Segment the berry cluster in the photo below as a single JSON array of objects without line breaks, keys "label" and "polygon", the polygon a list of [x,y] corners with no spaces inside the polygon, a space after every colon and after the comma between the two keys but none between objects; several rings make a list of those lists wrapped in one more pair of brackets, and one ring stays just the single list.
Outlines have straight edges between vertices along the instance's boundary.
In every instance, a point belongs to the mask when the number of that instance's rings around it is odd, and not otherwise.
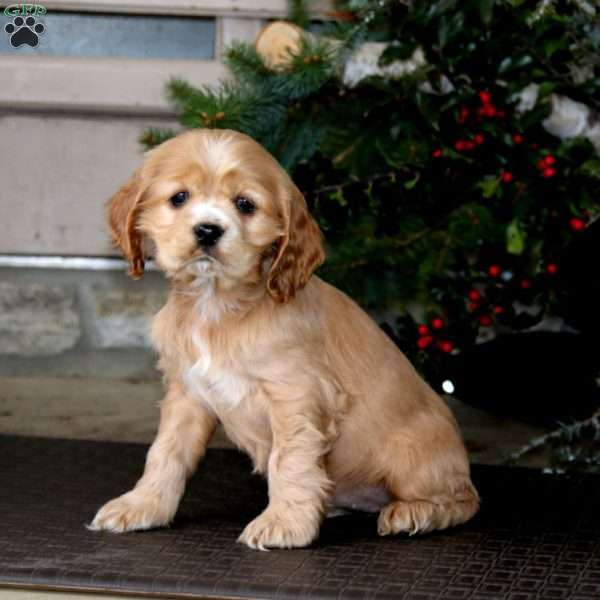
[{"label": "berry cluster", "polygon": [[[526,329],[539,320],[548,299],[557,297],[559,265],[553,260],[556,253],[543,246],[541,262],[538,254],[533,262],[524,261],[525,249],[517,245],[517,250],[508,249],[508,254],[502,258],[502,247],[489,248],[487,257],[461,268],[435,286],[436,299],[442,310],[425,323],[405,329],[423,360],[435,359],[435,353],[453,353],[491,335],[505,331]],[[489,210],[504,216],[521,203],[525,209],[510,224],[521,238],[522,245],[537,233],[538,219],[530,220],[525,208],[532,195],[541,194],[540,198],[545,197],[545,191],[536,189],[535,180],[539,178],[539,184],[556,177],[562,171],[563,178],[569,175],[569,163],[550,150],[551,142],[528,138],[543,138],[542,131],[536,135],[520,131],[522,124],[512,119],[498,123],[507,116],[500,101],[495,105],[489,90],[481,90],[472,105],[463,104],[452,116],[459,125],[458,136],[452,123],[447,146],[434,147],[430,155],[435,159],[456,157],[455,151],[477,157],[477,161],[471,160],[444,167],[458,171],[465,165],[472,170],[479,165],[486,174],[498,169],[497,182],[506,187],[487,187],[485,199],[496,199],[486,204]],[[584,209],[574,209],[567,217],[551,197],[548,202],[547,214],[565,221],[572,232],[584,231],[592,215]],[[565,240],[563,225],[554,231]],[[474,224],[481,222],[475,213],[471,219]],[[552,181],[553,185],[562,185],[562,181]],[[491,181],[488,174],[483,181]]]},{"label": "berry cluster", "polygon": [[552,155],[548,154],[537,161],[537,167],[540,171],[543,178],[550,178],[556,176],[556,170],[554,166],[557,160]]},{"label": "berry cluster", "polygon": [[422,324],[418,325],[417,330],[419,336],[416,343],[418,348],[422,350],[432,346],[437,348],[443,352],[448,353],[452,352],[454,346],[452,342],[446,339],[441,335],[445,326],[444,320],[440,317],[436,317],[431,320],[430,325]]}]

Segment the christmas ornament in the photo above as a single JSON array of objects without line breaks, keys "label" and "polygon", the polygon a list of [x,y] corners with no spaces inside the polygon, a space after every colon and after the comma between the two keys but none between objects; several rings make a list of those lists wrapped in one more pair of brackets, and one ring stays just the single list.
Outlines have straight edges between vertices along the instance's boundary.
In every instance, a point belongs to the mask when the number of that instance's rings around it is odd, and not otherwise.
[{"label": "christmas ornament", "polygon": [[274,21],[265,26],[256,38],[255,45],[255,49],[269,68],[276,69],[285,69],[290,63],[291,54],[298,53],[302,42],[303,36],[307,34],[299,27],[286,21]]}]

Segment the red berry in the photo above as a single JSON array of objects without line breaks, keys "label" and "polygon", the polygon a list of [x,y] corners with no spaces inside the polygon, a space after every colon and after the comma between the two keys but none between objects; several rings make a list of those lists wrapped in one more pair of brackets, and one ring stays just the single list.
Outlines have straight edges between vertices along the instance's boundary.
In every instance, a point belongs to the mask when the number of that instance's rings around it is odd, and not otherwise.
[{"label": "red berry", "polygon": [[489,105],[486,105],[483,109],[483,113],[485,116],[492,117],[496,116],[496,110],[493,106]]},{"label": "red berry", "polygon": [[432,328],[438,330],[443,328],[444,326],[444,322],[441,318],[437,317],[439,318],[434,318],[431,322],[431,324]]},{"label": "red berry", "polygon": [[479,97],[482,103],[485,105],[489,104],[491,101],[491,95],[489,92],[485,91],[480,91],[479,93]]},{"label": "red berry", "polygon": [[475,311],[479,308],[479,304],[475,302],[470,302],[468,305],[468,309],[470,312],[474,312]]},{"label": "red berry", "polygon": [[483,144],[485,140],[484,134],[478,133],[474,135],[474,140],[476,144]]},{"label": "red berry", "polygon": [[458,151],[465,149],[465,144],[467,143],[463,140],[457,140],[454,145],[455,149]]},{"label": "red berry", "polygon": [[544,168],[542,175],[544,178],[548,178],[552,177],[556,174],[556,170],[555,169],[551,167]]},{"label": "red berry", "polygon": [[574,217],[570,219],[569,223],[571,228],[575,231],[581,231],[585,229],[586,225],[585,221],[579,218],[575,217]]},{"label": "red berry", "polygon": [[429,334],[429,328],[428,326],[424,324],[420,324],[417,329],[419,335],[424,336]]},{"label": "red berry", "polygon": [[481,294],[478,290],[474,289],[473,289],[469,291],[468,295],[469,299],[475,302],[479,301],[481,298]]},{"label": "red berry", "polygon": [[483,315],[479,318],[479,322],[481,326],[487,327],[491,325],[492,324],[492,320],[490,316],[488,315]]},{"label": "red berry", "polygon": [[454,347],[452,343],[453,342],[451,342],[447,340],[441,340],[437,345],[442,351],[448,353],[452,352],[452,351]]},{"label": "red berry", "polygon": [[437,149],[432,152],[432,156],[435,158],[438,158],[442,156],[443,152],[441,149]]},{"label": "red berry", "polygon": [[523,289],[529,289],[531,288],[531,284],[530,280],[525,278],[526,279],[522,279],[520,283],[520,287]]},{"label": "red berry", "polygon": [[468,140],[464,142],[464,149],[467,150],[472,150],[474,149],[476,145],[473,141]]},{"label": "red berry", "polygon": [[504,313],[504,307],[500,306],[494,306],[494,313],[496,314],[500,314]]},{"label": "red berry", "polygon": [[522,135],[520,134],[514,134],[513,137],[513,142],[518,145],[523,143],[524,139]]},{"label": "red berry", "polygon": [[543,170],[547,167],[547,166],[544,159],[542,158],[540,158],[537,162],[536,164],[538,169]]},{"label": "red berry", "polygon": [[557,273],[558,268],[556,264],[557,263],[548,263],[546,267],[546,272],[552,275],[553,275]]},{"label": "red berry", "polygon": [[509,183],[513,180],[513,176],[512,172],[508,171],[503,171],[501,175],[501,178],[504,183]]},{"label": "red berry", "polygon": [[491,277],[495,277],[494,278],[499,276],[501,272],[501,268],[497,265],[491,265],[488,269],[488,273]]},{"label": "red berry", "polygon": [[462,106],[460,109],[459,114],[457,120],[460,124],[464,124],[468,118],[469,112],[468,108],[466,106]]},{"label": "red berry", "polygon": [[429,335],[430,336],[426,336],[420,337],[417,341],[417,345],[419,349],[424,349],[432,343],[433,339],[433,337]]},{"label": "red berry", "polygon": [[554,164],[555,164],[556,160],[552,155],[547,155],[543,160],[545,164],[546,165],[550,166]]}]

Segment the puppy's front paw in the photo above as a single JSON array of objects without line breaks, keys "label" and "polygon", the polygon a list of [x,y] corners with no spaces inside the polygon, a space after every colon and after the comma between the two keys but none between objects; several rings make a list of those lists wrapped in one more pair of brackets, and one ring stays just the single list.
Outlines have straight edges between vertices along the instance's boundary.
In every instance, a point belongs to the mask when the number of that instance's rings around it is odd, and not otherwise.
[{"label": "puppy's front paw", "polygon": [[290,509],[285,510],[268,507],[264,512],[248,524],[238,539],[239,542],[244,543],[253,549],[266,550],[270,548],[290,548],[307,546],[318,536],[319,524],[304,521],[296,517]]},{"label": "puppy's front paw", "polygon": [[136,530],[143,530],[167,525],[172,520],[176,509],[171,506],[169,502],[159,497],[149,495],[134,489],[106,503],[97,513],[94,519],[87,529],[94,530],[107,530],[117,533]]}]

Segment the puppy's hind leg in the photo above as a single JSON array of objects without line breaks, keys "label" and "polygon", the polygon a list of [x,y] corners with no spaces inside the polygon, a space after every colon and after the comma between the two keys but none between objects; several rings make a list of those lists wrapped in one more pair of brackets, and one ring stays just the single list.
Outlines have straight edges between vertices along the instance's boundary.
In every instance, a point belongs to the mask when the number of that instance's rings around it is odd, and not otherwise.
[{"label": "puppy's hind leg", "polygon": [[381,510],[378,520],[378,533],[383,536],[405,532],[410,534],[423,533],[454,526],[466,522],[479,510],[479,496],[470,479],[468,462],[462,445],[459,441],[454,447],[441,448],[435,453],[431,453],[426,446],[405,450],[398,455],[407,457],[406,462],[396,463],[384,476],[385,486],[394,499]]},{"label": "puppy's hind leg", "polygon": [[406,532],[410,534],[422,533],[454,526],[466,522],[477,512],[479,505],[479,497],[469,480],[461,491],[439,495],[432,499],[423,500],[415,499],[408,500],[398,499],[391,502],[381,510],[378,520],[378,533],[383,536]]}]

